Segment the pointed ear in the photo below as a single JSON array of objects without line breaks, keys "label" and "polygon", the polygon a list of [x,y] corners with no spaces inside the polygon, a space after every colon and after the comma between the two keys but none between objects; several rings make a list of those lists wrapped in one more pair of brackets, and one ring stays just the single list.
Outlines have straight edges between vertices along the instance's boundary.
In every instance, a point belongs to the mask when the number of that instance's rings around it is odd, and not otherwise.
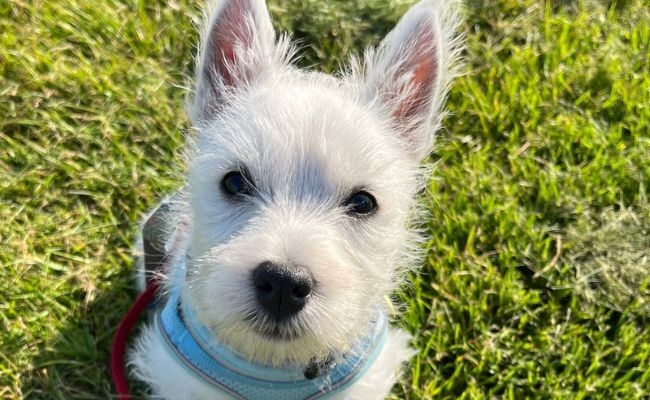
[{"label": "pointed ear", "polygon": [[216,6],[212,6],[206,14],[206,23],[201,39],[200,51],[196,68],[197,73],[194,103],[191,107],[193,116],[201,120],[208,118],[222,106],[226,92],[248,84],[260,75],[268,64],[274,44],[274,33],[268,11],[263,0],[223,0]]},{"label": "pointed ear", "polygon": [[372,52],[366,56],[366,93],[368,97],[378,102],[390,116],[392,126],[405,142],[411,153],[419,160],[425,158],[432,149],[435,131],[439,124],[440,117],[439,113],[446,94],[446,81],[450,57],[455,53],[451,31],[455,28],[455,22],[449,20],[450,15],[439,15],[446,12],[440,6],[424,0],[409,10],[382,42],[376,52]]}]

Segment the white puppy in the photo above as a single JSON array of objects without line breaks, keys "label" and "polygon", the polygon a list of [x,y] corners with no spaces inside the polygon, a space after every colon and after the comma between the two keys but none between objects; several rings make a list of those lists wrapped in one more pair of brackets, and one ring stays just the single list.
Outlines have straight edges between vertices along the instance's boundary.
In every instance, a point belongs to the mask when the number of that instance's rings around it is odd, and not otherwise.
[{"label": "white puppy", "polygon": [[164,221],[143,234],[158,237],[160,252],[165,256],[164,285],[155,316],[139,337],[129,359],[136,376],[150,386],[153,396],[168,399],[300,399],[313,398],[384,399],[399,376],[401,367],[411,356],[408,334],[388,325],[389,296],[403,281],[404,273],[419,264],[418,235],[411,227],[416,196],[427,171],[421,164],[431,150],[458,49],[456,35],[458,2],[423,1],[411,8],[376,50],[367,51],[363,60],[352,59],[350,70],[338,78],[297,69],[289,64],[294,52],[286,38],[276,40],[264,0],[225,0],[208,10],[197,65],[196,89],[188,110],[197,136],[189,147],[187,187],[153,214],[155,219]]}]

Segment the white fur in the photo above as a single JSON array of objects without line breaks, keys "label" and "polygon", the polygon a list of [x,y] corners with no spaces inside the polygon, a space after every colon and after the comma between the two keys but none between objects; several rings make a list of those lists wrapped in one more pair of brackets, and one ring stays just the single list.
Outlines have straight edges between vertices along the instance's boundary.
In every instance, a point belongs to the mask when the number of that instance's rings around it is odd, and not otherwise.
[{"label": "white fur", "polygon": [[[228,0],[208,8],[197,67],[197,87],[188,109],[197,132],[188,155],[189,172],[185,200],[176,205],[169,232],[182,236],[171,251],[176,258],[188,255],[187,276],[175,277],[169,270],[165,283],[182,287],[181,300],[190,306],[217,339],[251,361],[273,365],[304,365],[313,359],[346,352],[354,341],[367,333],[377,312],[388,313],[385,300],[403,281],[404,273],[419,264],[418,235],[410,226],[415,207],[414,200],[423,180],[422,160],[430,152],[458,52],[456,2],[422,1],[412,8],[376,50],[367,50],[363,64],[353,58],[350,71],[339,79],[317,73],[301,71],[288,64],[293,52],[285,38],[276,43],[267,10],[262,0]],[[272,322],[259,313],[251,280],[252,270],[265,261],[308,268],[317,284],[307,304],[288,328],[300,337],[289,340],[272,340],[258,333],[272,327]],[[174,362],[152,329],[144,329],[130,357],[136,376],[150,385],[154,394],[167,399],[218,399],[213,390]],[[336,398],[377,399],[385,397],[398,378],[401,365],[410,358],[409,335],[392,327],[384,349],[364,376]],[[225,173],[242,168],[248,170],[255,188],[253,195],[235,203],[224,194],[220,184]],[[342,204],[352,193],[361,189],[372,194],[379,206],[374,214],[360,219],[350,215]],[[186,232],[175,230],[179,220],[190,221]],[[253,321],[243,318],[255,313]]]}]

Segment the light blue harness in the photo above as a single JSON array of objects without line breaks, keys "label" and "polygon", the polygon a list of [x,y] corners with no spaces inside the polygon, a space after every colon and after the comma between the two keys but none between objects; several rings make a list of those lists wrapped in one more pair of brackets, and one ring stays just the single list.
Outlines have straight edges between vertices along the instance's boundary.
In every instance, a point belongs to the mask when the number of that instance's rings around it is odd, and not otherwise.
[{"label": "light blue harness", "polygon": [[198,322],[192,310],[179,301],[180,288],[173,288],[164,307],[158,310],[155,317],[157,329],[164,342],[179,361],[190,371],[218,390],[230,394],[236,399],[259,400],[287,400],[324,399],[350,385],[362,376],[378,356],[386,339],[387,325],[384,317],[380,316],[374,324],[374,330],[372,334],[362,339],[354,349],[333,365],[328,374],[311,380],[305,378],[302,369],[279,369],[249,362],[230,350],[223,344],[216,341],[207,328]]}]

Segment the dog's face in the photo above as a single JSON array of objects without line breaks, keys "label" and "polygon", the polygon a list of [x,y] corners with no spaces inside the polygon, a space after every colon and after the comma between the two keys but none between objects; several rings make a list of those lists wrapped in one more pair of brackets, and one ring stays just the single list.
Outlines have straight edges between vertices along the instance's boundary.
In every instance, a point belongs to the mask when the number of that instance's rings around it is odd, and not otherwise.
[{"label": "dog's face", "polygon": [[212,13],[203,38],[196,97],[191,111],[198,133],[190,164],[188,189],[193,218],[184,297],[217,338],[252,360],[271,364],[304,363],[346,351],[385,308],[385,298],[399,283],[412,242],[408,222],[419,179],[419,164],[432,145],[436,111],[444,95],[441,74],[445,71],[444,33],[439,32],[436,13],[423,5],[410,11],[381,45],[379,52],[367,55],[365,72],[354,71],[340,80],[318,74],[301,72],[286,64],[287,44],[275,44],[268,14],[261,0],[229,0]]},{"label": "dog's face", "polygon": [[[393,274],[406,237],[406,221],[415,188],[415,165],[407,159],[397,140],[386,133],[386,128],[375,120],[369,111],[346,99],[342,90],[306,80],[291,85],[281,82],[242,94],[222,115],[200,133],[206,136],[191,165],[190,192],[194,216],[191,252],[195,262],[189,280],[190,292],[200,313],[222,338],[234,345],[252,350],[251,355],[267,358],[283,354],[311,358],[317,350],[344,349],[351,337],[367,326],[380,310],[382,297],[396,284]],[[305,268],[311,276],[311,286],[304,307],[289,315],[275,315],[260,305],[255,273],[264,262],[287,268]],[[253,340],[265,346],[255,346]]]}]

